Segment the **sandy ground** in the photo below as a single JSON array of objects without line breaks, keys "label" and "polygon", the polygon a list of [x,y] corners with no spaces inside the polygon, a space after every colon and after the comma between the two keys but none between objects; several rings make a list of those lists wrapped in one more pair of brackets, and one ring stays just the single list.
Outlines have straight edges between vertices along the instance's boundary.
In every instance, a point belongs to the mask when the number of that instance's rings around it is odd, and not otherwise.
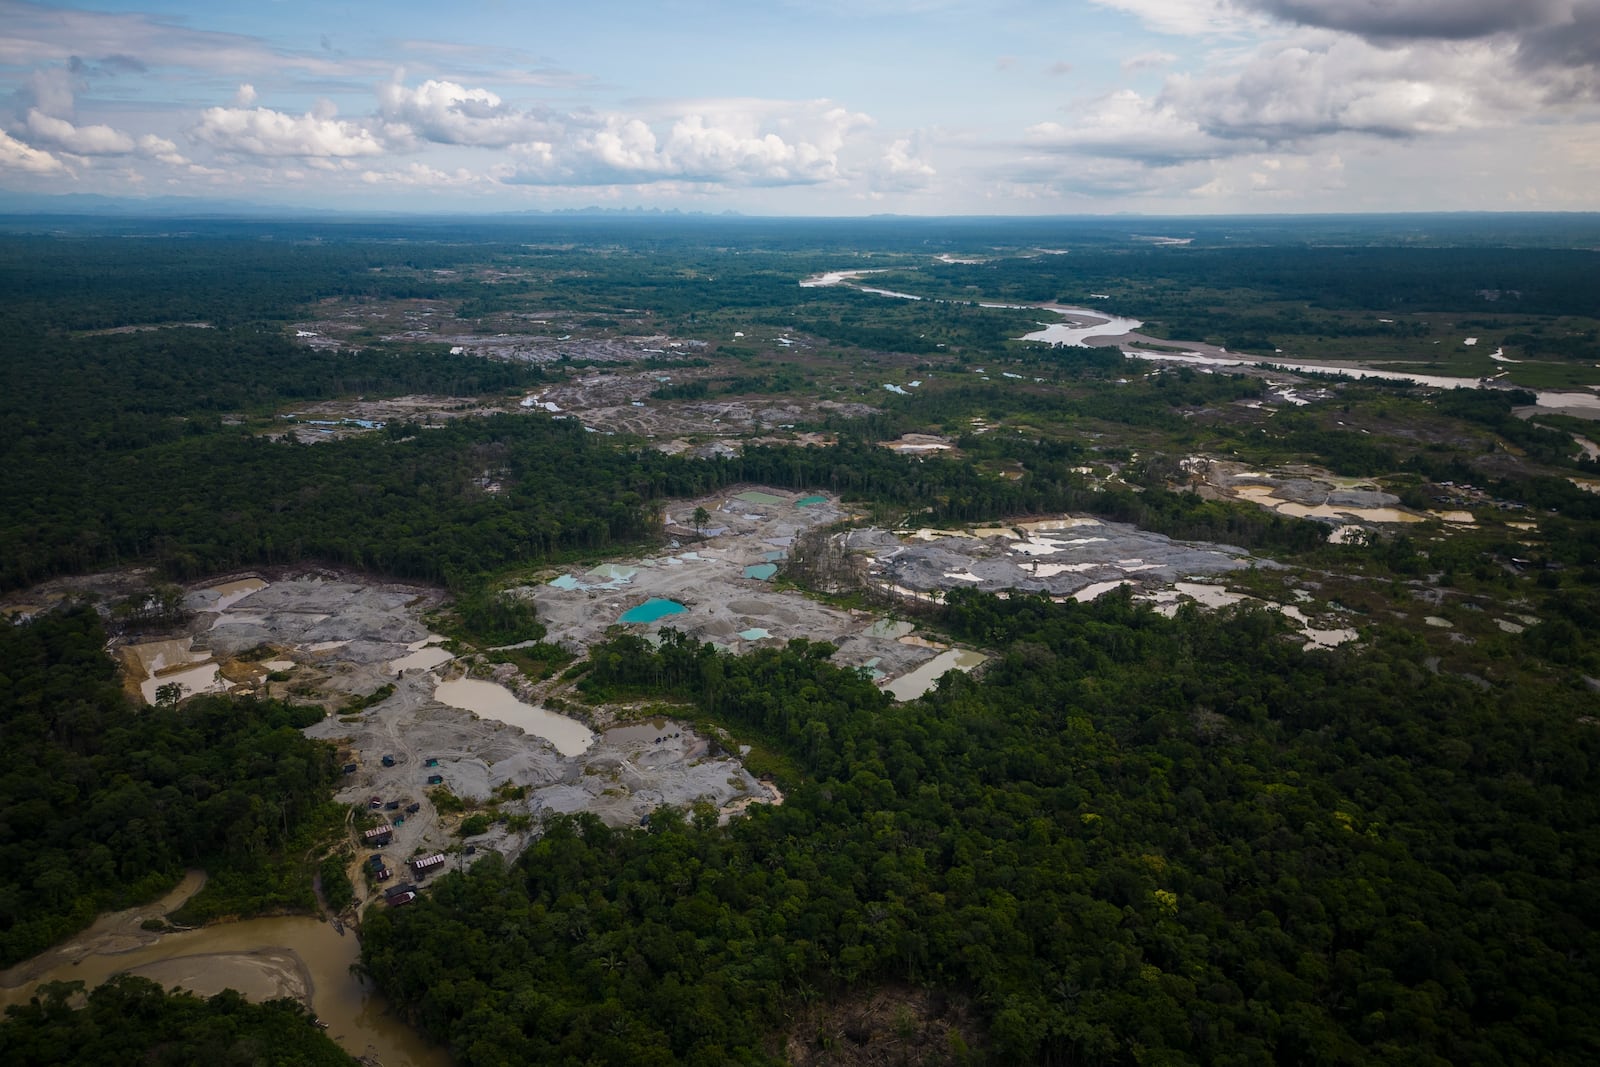
[{"label": "sandy ground", "polygon": [[[207,997],[230,987],[257,1001],[288,996],[309,1004],[313,982],[304,961],[289,947],[265,947],[240,951],[211,951],[159,959],[148,958],[165,934],[142,928],[145,920],[163,918],[199,891],[206,881],[203,871],[189,871],[177,887],[157,902],[101,916],[91,927],[63,943],[0,974],[0,1004],[14,1003],[31,994],[36,982],[47,979],[70,979],[85,961],[98,961],[100,968],[148,977],[170,988],[180,986]],[[126,961],[127,967],[117,968],[118,961]]]},{"label": "sandy ground", "polygon": [[125,953],[153,944],[160,938],[159,933],[143,929],[142,925],[147,919],[162,918],[179,907],[202,888],[206,880],[204,872],[192,869],[170,893],[153,903],[103,915],[81,933],[35,957],[0,973],[0,989],[12,989],[28,984],[65,965],[75,965],[90,956]]}]

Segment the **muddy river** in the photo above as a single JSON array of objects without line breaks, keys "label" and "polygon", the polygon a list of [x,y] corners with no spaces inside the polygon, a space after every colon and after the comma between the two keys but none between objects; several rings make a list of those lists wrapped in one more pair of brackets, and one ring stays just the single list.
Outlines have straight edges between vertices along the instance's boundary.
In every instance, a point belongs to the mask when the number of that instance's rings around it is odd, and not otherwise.
[{"label": "muddy river", "polygon": [[359,956],[359,942],[352,931],[341,935],[327,922],[303,916],[265,918],[159,935],[141,929],[144,918],[166,915],[203,885],[203,876],[193,871],[176,890],[158,903],[104,916],[86,931],[31,960],[0,973],[0,1007],[26,1002],[41,982],[81,981],[91,989],[116,974],[131,973],[208,997],[230,987],[257,1001],[286,996],[308,1001],[332,1039],[352,1055],[372,1057],[387,1067],[443,1067],[450,1062],[443,1049],[429,1044],[392,1014],[376,991],[349,971]]},{"label": "muddy river", "polygon": [[[1233,355],[1207,345],[1151,337],[1137,332],[1144,323],[1109,312],[1051,304],[982,303],[986,308],[1049,311],[1066,317],[1068,321],[1046,324],[1019,339],[1080,347],[1092,338],[1114,339],[1124,342],[1140,342],[1161,346],[1189,346],[1210,351],[1180,351],[1123,350],[1126,356],[1152,361],[1222,367],[1252,366],[1360,379],[1365,378],[1413,382],[1420,385],[1441,388],[1501,388],[1500,383],[1476,379],[1376,369],[1355,364],[1316,364],[1274,357],[1267,359]],[[1561,410],[1587,417],[1600,410],[1600,396],[1593,390],[1570,391],[1528,390],[1535,393],[1537,407]],[[915,295],[852,284],[857,277],[878,271],[842,271],[816,275],[799,282],[804,287],[850,284],[864,292],[896,298],[922,299]]]}]

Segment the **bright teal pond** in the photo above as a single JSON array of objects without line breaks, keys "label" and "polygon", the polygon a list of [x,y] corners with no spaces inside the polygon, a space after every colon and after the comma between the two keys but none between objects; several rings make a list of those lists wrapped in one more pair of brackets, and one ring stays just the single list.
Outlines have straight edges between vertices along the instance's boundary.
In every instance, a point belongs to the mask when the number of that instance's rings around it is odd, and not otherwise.
[{"label": "bright teal pond", "polygon": [[773,563],[764,563],[746,567],[744,571],[744,577],[759,580],[767,580],[773,577],[777,570],[777,565]]},{"label": "bright teal pond", "polygon": [[620,615],[619,621],[623,623],[648,623],[670,615],[686,612],[687,608],[681,603],[671,600],[659,598],[652,598]]}]

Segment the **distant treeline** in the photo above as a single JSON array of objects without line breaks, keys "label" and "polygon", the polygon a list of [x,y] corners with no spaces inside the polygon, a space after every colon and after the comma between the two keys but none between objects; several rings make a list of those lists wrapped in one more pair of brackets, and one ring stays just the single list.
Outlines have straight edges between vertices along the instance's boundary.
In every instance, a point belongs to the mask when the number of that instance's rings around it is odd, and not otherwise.
[{"label": "distant treeline", "polygon": [[[1176,536],[1290,550],[1314,546],[1323,537],[1319,526],[1250,507],[1161,490],[1093,489],[1071,468],[1082,454],[1074,447],[1011,440],[995,454],[1022,462],[1028,472],[1018,481],[988,476],[964,461],[902,457],[866,440],[846,439],[835,448],[752,447],[733,459],[687,460],[585,434],[579,424],[529,414],[464,419],[433,429],[397,424],[377,433],[337,443],[308,445],[274,442],[223,427],[142,448],[81,453],[19,452],[2,474],[17,503],[0,529],[0,587],[19,587],[53,575],[143,561],[157,561],[172,578],[189,579],[241,566],[313,559],[450,585],[507,565],[641,543],[660,535],[659,503],[745,482],[838,492],[849,498],[923,509],[935,524],[1083,509]],[[504,489],[490,494],[479,483],[490,470]]]}]

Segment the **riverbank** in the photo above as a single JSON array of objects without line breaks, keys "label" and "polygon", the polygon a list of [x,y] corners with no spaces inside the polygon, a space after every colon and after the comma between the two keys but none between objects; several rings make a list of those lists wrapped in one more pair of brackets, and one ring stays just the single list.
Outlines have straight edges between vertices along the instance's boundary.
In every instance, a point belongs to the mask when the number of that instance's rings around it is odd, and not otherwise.
[{"label": "riverbank", "polygon": [[322,920],[303,916],[283,916],[217,924],[193,930],[145,929],[147,920],[164,921],[205,885],[206,875],[194,869],[160,901],[102,916],[89,929],[29,960],[0,973],[0,1007],[27,1003],[42,983],[80,980],[90,989],[119,974],[133,974],[208,997],[231,987],[255,1002],[287,997],[302,1001],[326,1027],[328,1035],[351,1055],[381,1062],[386,1067],[444,1067],[450,1062],[443,1049],[428,1044],[388,1009],[386,1000],[350,970],[359,960],[359,939]]}]

